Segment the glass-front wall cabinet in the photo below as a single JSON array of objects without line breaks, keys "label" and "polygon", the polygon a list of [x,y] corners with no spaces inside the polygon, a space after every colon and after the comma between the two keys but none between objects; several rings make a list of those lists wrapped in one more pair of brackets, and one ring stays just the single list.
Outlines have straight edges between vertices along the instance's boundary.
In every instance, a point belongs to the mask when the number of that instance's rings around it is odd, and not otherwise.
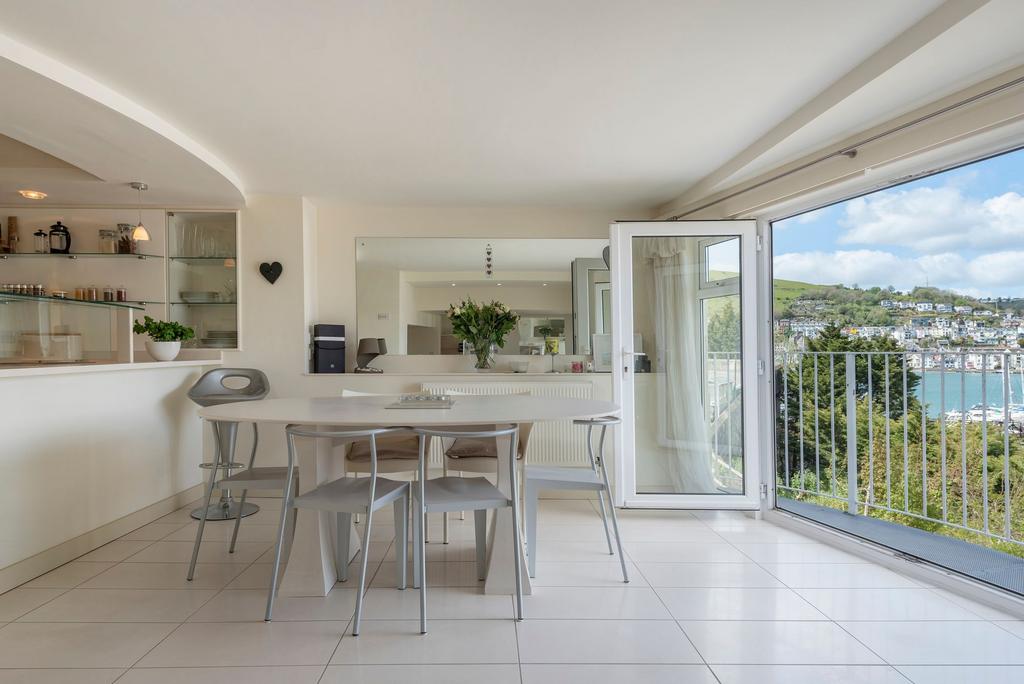
[{"label": "glass-front wall cabinet", "polygon": [[169,257],[168,262],[168,277],[171,319],[191,327],[196,331],[196,337],[188,344],[200,348],[233,349],[238,347],[237,286],[237,227],[236,214],[220,212],[169,212],[167,216]]},{"label": "glass-front wall cabinet", "polygon": [[[126,329],[144,316],[180,322],[194,328],[196,336],[184,346],[197,349],[234,349],[238,347],[237,212],[204,212],[155,209],[50,208],[0,207],[0,293],[37,296],[30,306],[25,299],[5,298],[11,305],[2,308],[0,328],[5,332],[3,358],[21,358],[20,324],[26,332],[53,333],[36,327],[35,322],[56,321],[61,331],[89,327],[89,341],[97,340],[99,311],[108,317],[113,309],[96,309],[95,302],[115,303],[128,314]],[[130,338],[137,358],[144,358],[145,337],[138,334]],[[83,336],[83,354],[92,343],[97,358],[105,358],[105,344],[90,342]],[[142,220],[151,239],[133,240],[133,229]],[[62,235],[57,251],[51,250],[52,234]],[[92,303],[92,308],[71,308],[75,302]],[[64,339],[77,350],[73,336]],[[36,310],[49,312],[37,317]],[[82,363],[91,357],[85,352]]]}]

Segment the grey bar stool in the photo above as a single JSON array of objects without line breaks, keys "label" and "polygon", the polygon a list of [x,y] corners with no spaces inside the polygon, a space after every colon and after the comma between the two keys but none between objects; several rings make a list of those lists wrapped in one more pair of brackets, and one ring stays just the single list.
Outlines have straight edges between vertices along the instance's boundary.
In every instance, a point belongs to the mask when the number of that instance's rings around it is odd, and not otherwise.
[{"label": "grey bar stool", "polygon": [[[240,368],[218,368],[206,372],[188,391],[189,398],[201,407],[244,401],[253,401],[265,398],[270,391],[270,384],[266,375],[258,369]],[[216,480],[216,471],[223,470],[226,479],[231,471],[246,467],[243,463],[233,462],[238,423],[217,421],[212,423],[216,446],[214,462],[202,463],[200,467],[214,471],[210,478]],[[201,507],[190,512],[193,518],[201,520],[226,520],[251,515],[260,509],[254,504],[245,502],[245,492],[238,503],[232,498],[230,489],[222,489],[220,501],[212,505],[207,501],[205,515]],[[253,422],[253,443],[248,468],[252,469],[258,445],[258,426]],[[244,386],[232,387],[225,383],[234,379],[245,381]]]},{"label": "grey bar stool", "polygon": [[[420,626],[422,634],[426,634],[426,569],[424,539],[425,514],[433,512],[475,511],[476,556],[478,579],[486,579],[486,562],[487,510],[512,507],[515,576],[515,597],[516,619],[523,620],[521,562],[521,547],[519,523],[516,459],[519,426],[514,425],[506,428],[483,430],[452,428],[433,429],[417,428],[413,431],[420,436],[418,478],[412,487],[414,505],[413,524],[414,556],[414,585],[420,588]],[[511,437],[509,476],[512,496],[507,496],[484,477],[471,478],[448,476],[428,480],[426,470],[428,440],[435,437],[441,439],[491,439],[507,435]]]},{"label": "grey bar stool", "polygon": [[[609,554],[614,555],[604,498],[606,494],[623,576],[623,583],[629,581],[617,520],[616,510],[611,497],[611,491],[603,457],[606,432],[609,426],[621,424],[621,418],[608,416],[599,418],[575,420],[574,424],[587,427],[587,449],[591,468],[548,466],[527,466],[525,470],[525,501],[526,513],[528,570],[531,577],[536,575],[537,543],[537,514],[539,493],[543,490],[589,490],[597,492]],[[599,445],[596,456],[593,447],[594,427],[600,427]]]},{"label": "grey bar stool", "polygon": [[374,512],[389,504],[393,504],[398,548],[398,589],[405,589],[408,541],[407,526],[409,511],[409,483],[378,477],[377,439],[409,432],[407,428],[378,428],[345,431],[320,429],[310,425],[288,425],[286,429],[288,450],[287,481],[290,482],[295,468],[295,437],[368,440],[370,453],[370,477],[343,477],[322,485],[307,493],[295,497],[295,486],[287,486],[284,491],[272,576],[267,601],[265,620],[270,621],[277,588],[287,516],[292,509],[305,508],[336,513],[337,523],[335,554],[339,578],[345,582],[348,578],[348,554],[353,513],[361,513],[366,515],[361,546],[361,567],[352,634],[359,635],[368,564],[368,552]]}]

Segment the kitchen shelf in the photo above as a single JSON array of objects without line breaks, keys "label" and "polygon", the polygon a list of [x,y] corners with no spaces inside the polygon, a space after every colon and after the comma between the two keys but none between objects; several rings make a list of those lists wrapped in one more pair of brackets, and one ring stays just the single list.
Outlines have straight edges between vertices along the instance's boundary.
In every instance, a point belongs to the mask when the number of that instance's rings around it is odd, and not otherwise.
[{"label": "kitchen shelf", "polygon": [[10,258],[62,258],[72,260],[83,258],[133,259],[144,260],[165,258],[161,255],[143,254],[121,254],[99,253],[72,253],[68,254],[58,253],[15,253],[11,254],[0,254],[0,260],[6,260]]},{"label": "kitchen shelf", "polygon": [[[236,259],[232,254],[227,256],[175,256],[167,257],[172,261],[200,265],[209,265]],[[224,266],[227,267],[234,267],[232,266]]]},{"label": "kitchen shelf", "polygon": [[193,302],[175,301],[170,303],[173,305],[194,306],[236,306],[238,303],[233,301],[229,302],[224,302],[220,301],[216,302]]},{"label": "kitchen shelf", "polygon": [[63,304],[81,306],[94,306],[118,308],[138,310],[145,308],[134,302],[113,302],[101,301],[81,300],[70,298],[60,298],[47,295],[30,295],[4,292],[0,292],[0,301],[6,302],[9,301],[15,302],[22,301],[35,301],[54,304]]}]

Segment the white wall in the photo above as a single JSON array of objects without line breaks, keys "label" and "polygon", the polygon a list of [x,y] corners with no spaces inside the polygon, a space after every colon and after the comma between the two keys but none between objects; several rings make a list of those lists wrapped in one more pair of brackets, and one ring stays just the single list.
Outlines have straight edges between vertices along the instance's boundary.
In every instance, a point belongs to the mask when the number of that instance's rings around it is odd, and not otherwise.
[{"label": "white wall", "polygon": [[[0,452],[0,479],[4,484],[4,496],[0,498],[0,569],[0,592],[134,529],[135,524],[105,537],[88,534],[200,483],[201,435],[202,425],[185,393],[206,368],[198,366],[173,366],[158,368],[131,368],[92,372],[0,377],[0,395],[3,407],[0,424],[5,444]],[[45,554],[27,571],[7,567],[38,555]]]}]

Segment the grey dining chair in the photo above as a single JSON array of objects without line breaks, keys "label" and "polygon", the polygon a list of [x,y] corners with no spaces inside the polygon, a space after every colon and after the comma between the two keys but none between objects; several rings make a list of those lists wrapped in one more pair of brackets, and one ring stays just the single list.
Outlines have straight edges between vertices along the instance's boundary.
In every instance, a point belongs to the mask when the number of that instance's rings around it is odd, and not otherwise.
[{"label": "grey dining chair", "polygon": [[353,515],[359,513],[366,514],[361,545],[361,566],[352,635],[359,635],[368,564],[368,553],[374,512],[389,504],[394,505],[398,570],[398,589],[405,589],[408,541],[407,524],[409,513],[409,483],[378,477],[377,440],[407,432],[408,428],[374,428],[359,430],[328,430],[314,426],[293,424],[286,427],[288,454],[288,483],[295,468],[296,453],[295,442],[296,437],[360,440],[369,441],[370,477],[343,477],[319,486],[303,495],[295,496],[295,486],[287,486],[284,491],[271,580],[267,601],[265,620],[270,622],[278,583],[287,516],[295,509],[305,508],[336,513],[336,532],[335,555],[339,578],[344,582],[348,579],[350,536]]},{"label": "grey dining chair", "polygon": [[[521,556],[516,458],[519,427],[514,426],[482,430],[472,427],[461,428],[457,427],[435,429],[418,428],[414,430],[420,437],[417,481],[412,485],[413,513],[414,586],[418,585],[420,592],[420,627],[422,635],[426,633],[426,594],[427,590],[424,533],[426,514],[434,512],[474,511],[478,580],[486,579],[486,563],[487,511],[511,507],[513,527],[516,620],[523,620]],[[469,478],[448,476],[427,480],[426,463],[428,457],[427,439],[436,438],[490,440],[501,436],[510,436],[509,474],[511,493],[508,497],[484,477]]]},{"label": "grey dining chair", "polygon": [[[608,427],[621,423],[621,418],[609,416],[597,418],[574,420],[574,424],[586,427],[587,446],[590,468],[555,466],[526,466],[525,471],[525,512],[527,535],[528,572],[531,577],[536,576],[537,546],[537,520],[539,492],[545,490],[589,490],[597,493],[609,554],[614,555],[608,521],[610,515],[623,576],[623,583],[629,581],[615,509],[603,456],[605,438]],[[593,446],[593,432],[596,427],[600,428],[599,445],[596,455]],[[607,495],[607,511],[604,503]]]},{"label": "grey dining chair", "polygon": [[[495,473],[497,469],[497,446],[496,439],[475,439],[464,437],[440,440],[442,455],[442,474],[447,477],[451,471],[457,472],[460,476],[467,472],[486,475]],[[519,424],[517,459],[522,463],[527,453],[532,427],[531,423]],[[444,544],[449,544],[449,513],[443,515],[442,540]],[[483,396],[480,394],[454,390],[444,392],[450,396]],[[503,396],[530,396],[530,390],[509,393]],[[459,511],[460,520],[464,520],[464,511]]]},{"label": "grey dining chair", "polygon": [[[409,473],[414,476],[417,470],[418,448],[418,437],[411,433],[401,433],[395,435],[383,437],[377,440],[378,473],[387,474]],[[345,473],[354,475],[370,473],[369,445],[367,439],[334,439],[334,446],[345,446],[347,450],[345,457]],[[361,397],[378,397],[387,395],[342,389],[342,398]],[[354,519],[356,523],[361,522],[357,514]],[[444,540],[447,544],[447,530]]]}]

